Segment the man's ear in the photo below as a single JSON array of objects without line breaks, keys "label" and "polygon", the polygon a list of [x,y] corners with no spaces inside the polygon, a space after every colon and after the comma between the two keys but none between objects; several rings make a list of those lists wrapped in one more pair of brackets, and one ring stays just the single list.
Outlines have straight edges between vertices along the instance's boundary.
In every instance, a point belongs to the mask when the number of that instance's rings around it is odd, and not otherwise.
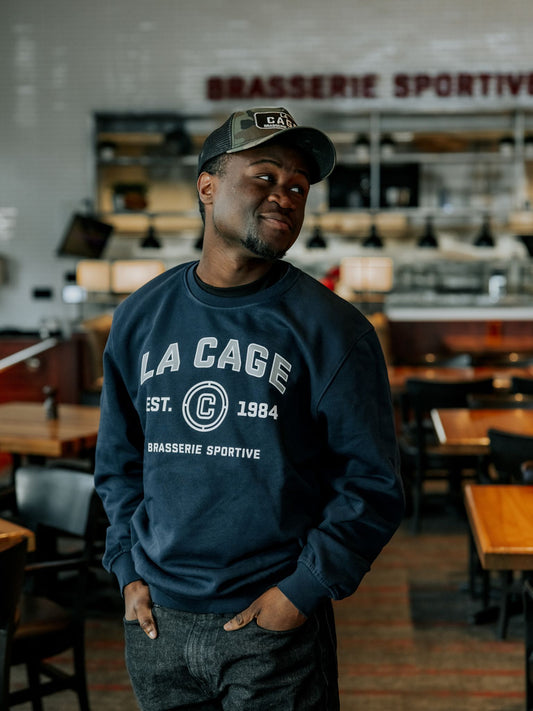
[{"label": "man's ear", "polygon": [[202,172],[198,178],[197,183],[197,187],[199,198],[204,205],[212,203],[213,196],[214,180],[214,176],[211,174],[206,172]]}]

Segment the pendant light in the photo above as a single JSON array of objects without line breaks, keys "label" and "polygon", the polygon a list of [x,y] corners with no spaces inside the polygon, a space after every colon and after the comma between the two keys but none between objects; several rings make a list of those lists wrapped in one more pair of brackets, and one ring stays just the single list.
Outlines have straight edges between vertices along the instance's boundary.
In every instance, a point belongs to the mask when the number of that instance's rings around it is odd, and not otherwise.
[{"label": "pendant light", "polygon": [[161,244],[157,236],[156,230],[153,224],[153,215],[150,215],[150,223],[146,234],[141,243],[141,248],[146,249],[161,249]]},{"label": "pendant light", "polygon": [[424,232],[418,242],[418,247],[429,248],[438,248],[438,242],[434,231],[433,224],[433,220],[431,216],[426,217],[426,224]]},{"label": "pendant light", "polygon": [[376,226],[373,222],[370,228],[370,233],[363,243],[363,247],[368,248],[375,248],[380,249],[384,247],[383,241],[377,230]]},{"label": "pendant light", "polygon": [[324,249],[327,247],[327,243],[324,237],[320,226],[318,224],[313,230],[313,232],[311,236],[308,240],[306,244],[307,248],[312,249]]},{"label": "pendant light", "polygon": [[481,229],[478,236],[474,242],[474,246],[479,247],[494,247],[494,240],[491,229],[490,222],[490,217],[487,215],[485,215]]}]

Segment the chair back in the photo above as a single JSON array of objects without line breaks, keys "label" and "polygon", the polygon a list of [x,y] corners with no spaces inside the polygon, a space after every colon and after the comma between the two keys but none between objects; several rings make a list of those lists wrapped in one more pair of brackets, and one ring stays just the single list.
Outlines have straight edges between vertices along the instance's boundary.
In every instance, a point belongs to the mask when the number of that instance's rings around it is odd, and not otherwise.
[{"label": "chair back", "polygon": [[414,361],[410,361],[408,365],[422,365],[426,367],[433,367],[431,366],[442,368],[446,367],[451,368],[468,368],[472,366],[472,359],[469,353],[452,354],[454,355],[430,352],[426,352],[419,358]]},{"label": "chair back", "polygon": [[18,514],[28,527],[45,526],[70,535],[85,539],[90,537],[94,518],[92,514],[97,503],[93,475],[73,470],[38,466],[22,466],[15,471],[15,486]]},{"label": "chair back", "polygon": [[415,378],[409,378],[406,382],[406,390],[408,406],[413,415],[416,429],[416,436],[420,447],[430,433],[426,425],[428,413],[434,408],[453,408],[468,407],[468,395],[474,393],[491,393],[494,389],[492,377],[468,381],[439,381]]},{"label": "chair back", "polygon": [[492,393],[494,389],[492,378],[487,378],[472,380],[448,381],[441,381],[418,378],[409,378],[406,383],[406,388],[409,398],[416,410],[428,411],[433,408],[451,408],[468,406],[468,394],[473,393]]},{"label": "chair back", "polygon": [[406,393],[408,414],[401,414],[404,421],[412,421],[408,428],[413,431],[416,444],[416,458],[420,472],[427,467],[426,452],[427,447],[436,444],[436,438],[433,426],[429,420],[429,413],[434,408],[455,408],[468,407],[468,397],[470,393],[488,393],[493,392],[493,378],[486,378],[473,380],[447,381],[440,381],[418,378],[411,378],[406,381]]},{"label": "chair back", "polygon": [[495,367],[500,368],[523,367],[530,367],[533,363],[531,352],[522,352],[511,351],[499,353],[497,352],[479,353],[472,357],[472,365],[475,367]]},{"label": "chair back", "polygon": [[513,376],[511,379],[511,385],[510,389],[512,393],[516,393],[533,394],[533,378],[531,378],[520,376]]},{"label": "chair back", "polygon": [[24,576],[24,567],[26,562],[27,540],[23,535],[16,537],[11,537],[0,541],[0,579],[2,583],[0,587],[0,630],[5,630],[10,621],[14,618],[16,608],[21,593]]},{"label": "chair back", "polygon": [[24,577],[24,569],[26,561],[27,539],[21,536],[20,538],[7,539],[0,542],[0,603],[0,709],[8,709],[8,701],[12,640],[16,624],[16,613],[22,589]]},{"label": "chair back", "polygon": [[429,417],[430,411],[434,408],[468,407],[467,395],[472,392],[492,392],[493,388],[492,378],[472,380],[432,380],[428,378],[408,378],[400,404],[401,408],[402,430],[399,440],[403,470],[411,480],[413,515],[413,531],[418,532],[420,526],[421,504],[423,493],[423,482],[431,478],[442,477],[436,472],[446,471],[451,496],[459,499],[460,481],[464,471],[481,467],[479,453],[467,451],[460,454],[451,452],[444,446],[439,444],[434,427]]},{"label": "chair back", "polygon": [[516,408],[529,409],[533,409],[533,394],[526,394],[519,392],[512,393],[506,392],[497,392],[493,393],[468,393],[468,406],[474,409],[512,409]]},{"label": "chair back", "polygon": [[533,460],[533,437],[521,435],[495,429],[489,429],[488,434],[490,445],[490,460],[496,472],[499,483],[524,483],[524,474],[522,470],[522,464],[528,460]]}]

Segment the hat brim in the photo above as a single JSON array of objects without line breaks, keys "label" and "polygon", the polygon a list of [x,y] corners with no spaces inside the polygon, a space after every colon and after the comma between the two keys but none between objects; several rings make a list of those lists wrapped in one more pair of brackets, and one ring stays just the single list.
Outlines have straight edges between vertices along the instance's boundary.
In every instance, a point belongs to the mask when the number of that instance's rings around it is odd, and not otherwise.
[{"label": "hat brim", "polygon": [[268,135],[249,141],[237,148],[229,149],[226,153],[235,153],[262,145],[269,142],[279,141],[300,149],[312,159],[315,165],[310,178],[311,184],[319,182],[329,176],[335,166],[336,158],[335,146],[326,134],[315,128],[303,126],[296,126],[288,129],[268,131]]}]

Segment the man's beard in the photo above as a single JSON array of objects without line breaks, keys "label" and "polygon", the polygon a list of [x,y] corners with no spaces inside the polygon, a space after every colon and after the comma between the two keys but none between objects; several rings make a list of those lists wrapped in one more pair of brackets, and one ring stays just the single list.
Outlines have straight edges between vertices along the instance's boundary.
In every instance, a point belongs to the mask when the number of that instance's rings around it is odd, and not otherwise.
[{"label": "man's beard", "polygon": [[270,261],[281,259],[286,254],[286,250],[276,250],[267,244],[254,234],[249,234],[246,238],[241,240],[241,244],[249,251],[260,258]]}]

